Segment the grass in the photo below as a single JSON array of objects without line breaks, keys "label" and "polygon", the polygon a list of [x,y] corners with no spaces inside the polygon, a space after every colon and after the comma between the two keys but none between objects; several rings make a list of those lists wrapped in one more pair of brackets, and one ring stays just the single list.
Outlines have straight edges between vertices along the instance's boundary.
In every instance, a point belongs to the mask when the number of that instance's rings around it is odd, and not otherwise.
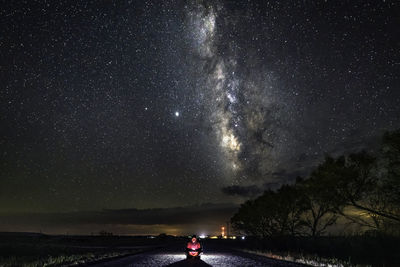
[{"label": "grass", "polygon": [[56,236],[21,234],[0,234],[0,267],[23,266],[31,267],[38,266],[71,266],[93,262],[110,258],[139,253],[145,250],[162,246],[171,242],[169,239],[149,239],[145,237],[95,236]]},{"label": "grass", "polygon": [[302,263],[314,266],[381,266],[383,267],[400,266],[400,238],[387,236],[324,236],[320,237],[273,237],[262,240],[248,237],[244,240],[226,240],[228,245],[233,248],[240,250],[282,260],[292,261]]},{"label": "grass", "polygon": [[365,266],[372,266],[370,265],[361,265],[353,264],[349,261],[342,260],[335,258],[323,258],[315,254],[314,255],[308,254],[304,254],[289,252],[283,253],[268,251],[252,250],[244,249],[240,251],[252,254],[263,256],[274,259],[281,260],[298,263],[304,264],[312,266],[333,266],[342,267]]},{"label": "grass", "polygon": [[[39,253],[37,250],[29,251],[25,250],[27,248],[15,248],[17,253],[13,253],[8,256],[0,256],[0,266],[8,267],[15,266],[25,266],[29,267],[44,266],[68,266],[81,264],[98,261],[103,259],[132,254],[143,251],[139,249],[121,250],[116,248],[114,249],[86,249],[87,251],[80,250],[74,251],[67,247],[64,249],[60,247],[55,248],[53,247],[42,247]],[[34,251],[38,252],[37,254],[33,254]]]}]

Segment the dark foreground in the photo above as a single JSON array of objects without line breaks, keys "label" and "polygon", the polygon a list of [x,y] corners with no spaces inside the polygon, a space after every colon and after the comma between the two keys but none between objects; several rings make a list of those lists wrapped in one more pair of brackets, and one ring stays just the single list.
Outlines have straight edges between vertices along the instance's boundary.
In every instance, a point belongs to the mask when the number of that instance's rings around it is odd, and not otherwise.
[{"label": "dark foreground", "polygon": [[165,235],[153,236],[112,236],[107,235],[87,236],[47,235],[31,233],[0,233],[0,266],[4,267],[21,266],[74,266],[80,265],[107,266],[300,266],[296,264],[240,252],[242,250],[257,251],[274,258],[296,260],[312,264],[316,263],[322,265],[342,265],[346,266],[355,265],[382,266],[387,267],[400,266],[400,241],[399,237],[375,236],[361,236],[339,237],[328,236],[315,238],[305,237],[279,237],[262,240],[251,238],[232,240],[204,240],[204,254],[200,261],[185,259],[183,246],[189,240],[185,237],[174,237]]},{"label": "dark foreground", "polygon": [[100,264],[90,265],[99,267],[112,266],[294,266],[305,266],[303,265],[297,264],[284,261],[280,261],[237,251],[230,249],[220,244],[210,243],[212,244],[205,244],[204,253],[201,257],[201,259],[186,259],[183,250],[183,246],[179,245],[174,245],[153,251],[126,257],[115,260],[104,262]]}]

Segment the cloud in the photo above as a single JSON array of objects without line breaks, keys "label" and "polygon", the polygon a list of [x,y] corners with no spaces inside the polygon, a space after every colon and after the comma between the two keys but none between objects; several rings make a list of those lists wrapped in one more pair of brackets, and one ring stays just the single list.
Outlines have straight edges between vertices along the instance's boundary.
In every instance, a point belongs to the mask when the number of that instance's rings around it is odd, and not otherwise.
[{"label": "cloud", "polygon": [[205,229],[211,232],[215,230],[219,230],[219,225],[226,223],[233,215],[237,210],[238,206],[233,204],[217,204],[210,203],[206,204],[182,207],[151,209],[111,209],[99,211],[55,213],[46,213],[0,214],[0,231],[32,231],[37,232],[42,231],[48,233],[73,233],[86,234],[104,229],[117,233],[124,234],[149,234],[156,232],[163,231],[172,234],[179,234],[186,233],[200,229]]},{"label": "cloud", "polygon": [[255,185],[246,186],[232,185],[234,186],[230,186],[224,187],[222,188],[222,192],[228,195],[234,196],[249,197],[253,197],[260,194],[264,191],[263,189],[258,187]]},{"label": "cloud", "polygon": [[279,189],[282,185],[282,183],[280,182],[267,182],[259,186],[254,184],[254,185],[241,186],[239,185],[228,186],[221,188],[221,191],[227,195],[234,196],[238,196],[246,198],[250,198],[255,197],[262,194],[265,190],[275,190]]}]

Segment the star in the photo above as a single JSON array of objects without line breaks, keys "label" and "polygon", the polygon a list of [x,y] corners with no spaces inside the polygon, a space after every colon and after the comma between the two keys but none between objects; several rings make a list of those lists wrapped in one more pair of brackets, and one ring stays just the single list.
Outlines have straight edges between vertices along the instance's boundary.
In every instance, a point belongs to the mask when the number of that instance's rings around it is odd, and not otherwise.
[{"label": "star", "polygon": [[247,194],[227,193],[224,188],[234,185],[243,190],[256,187],[262,190],[265,184],[283,184],[292,182],[298,176],[307,177],[312,168],[320,163],[326,153],[350,153],[365,148],[379,138],[383,129],[392,130],[400,128],[400,92],[397,87],[399,50],[396,35],[398,21],[392,16],[391,1],[331,1],[330,5],[320,4],[304,7],[304,12],[298,12],[296,5],[283,5],[276,1],[194,1],[179,1],[121,1],[121,5],[103,4],[94,1],[41,5],[12,1],[0,11],[6,18],[0,20],[5,39],[0,41],[2,48],[2,67],[0,98],[0,188],[6,188],[1,193],[0,212],[33,210],[33,212],[144,208],[186,206],[188,198],[195,203],[240,203]]}]

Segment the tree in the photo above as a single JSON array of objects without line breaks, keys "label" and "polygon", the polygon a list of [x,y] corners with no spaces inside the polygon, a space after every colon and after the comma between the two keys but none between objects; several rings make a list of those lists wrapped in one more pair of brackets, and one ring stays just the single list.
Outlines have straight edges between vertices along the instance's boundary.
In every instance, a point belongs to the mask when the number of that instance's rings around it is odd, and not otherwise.
[{"label": "tree", "polygon": [[385,231],[397,234],[400,234],[400,129],[395,131],[385,133],[382,139],[380,166],[381,177],[379,187],[380,193],[380,203],[384,204],[380,211],[385,215],[381,223]]},{"label": "tree", "polygon": [[306,208],[303,217],[304,226],[308,229],[308,233],[312,236],[318,236],[324,234],[328,227],[336,223],[338,216],[337,211],[342,209],[344,205],[343,201],[335,193],[333,189],[338,179],[338,166],[344,165],[343,158],[336,159],[336,160],[330,157],[326,157],[325,162],[318,166],[317,170],[314,170],[309,178],[303,181],[298,182],[297,186],[304,197]]},{"label": "tree", "polygon": [[399,130],[385,133],[383,137],[381,150],[382,152],[382,161],[385,175],[384,176],[384,182],[385,186],[384,189],[390,203],[395,207],[395,211],[391,212],[396,218],[400,218],[399,214],[400,202],[400,128]]},{"label": "tree", "polygon": [[378,208],[377,196],[379,196],[379,193],[377,189],[377,178],[375,175],[376,158],[364,151],[361,151],[342,158],[341,162],[336,167],[336,172],[338,173],[336,186],[333,189],[338,198],[342,200],[345,206],[351,208],[351,212],[345,211],[342,209],[335,209],[338,213],[352,222],[364,226],[375,228],[378,226],[379,216],[377,216]]},{"label": "tree", "polygon": [[294,186],[284,185],[276,192],[269,190],[264,192],[264,194],[257,199],[245,202],[231,220],[232,226],[237,230],[245,233],[263,238],[272,236],[295,235],[299,235],[303,226],[301,220],[301,215],[304,209],[304,203]]},{"label": "tree", "polygon": [[[396,143],[383,141],[384,152],[376,157],[364,151],[340,157],[336,159],[330,159],[330,164],[325,162],[325,170],[319,180],[330,187],[330,197],[335,200],[335,212],[341,215],[354,223],[381,231],[386,231],[387,225],[393,223],[398,224],[400,221],[398,200],[400,192],[396,184],[399,180],[398,176],[393,167],[396,161],[396,154],[400,159],[400,149],[396,149]],[[384,155],[389,151],[391,152],[388,157]],[[388,140],[393,140],[392,135]]]},{"label": "tree", "polygon": [[231,226],[242,234],[250,235],[259,237],[264,238],[270,235],[269,227],[267,222],[269,218],[268,213],[263,209],[261,201],[257,200],[249,200],[242,204],[238,211],[231,219]]},{"label": "tree", "polygon": [[351,214],[342,212],[341,214],[353,222],[379,230],[384,230],[385,226],[388,222],[400,223],[399,202],[399,177],[396,171],[396,155],[400,159],[400,149],[396,149],[396,143],[385,141],[388,136],[390,141],[394,140],[390,134],[385,134],[382,151],[378,158],[371,155],[364,151],[357,153],[351,154],[345,158],[345,164],[339,167],[342,175],[338,179],[335,191],[339,197],[343,199],[348,207],[352,207],[356,211]]},{"label": "tree", "polygon": [[[301,190],[296,186],[283,185],[278,191],[278,203],[276,206],[280,215],[278,218],[282,218],[282,229],[284,229],[283,233],[287,234],[292,236],[303,235],[304,223],[302,220],[302,214],[307,210],[307,205],[306,198]],[[297,182],[301,180],[301,178],[297,178]]]},{"label": "tree", "polygon": [[324,234],[329,227],[335,224],[339,216],[346,218],[351,222],[359,225],[388,233],[400,233],[400,130],[386,133],[383,137],[380,153],[373,155],[364,151],[335,158],[327,156],[324,161],[313,171],[308,179],[298,179],[293,186],[284,185],[276,192],[269,190],[257,199],[249,201],[243,204],[231,220],[232,224],[236,229],[258,237],[263,237],[281,235],[301,235],[304,229],[310,236],[318,236]]}]

